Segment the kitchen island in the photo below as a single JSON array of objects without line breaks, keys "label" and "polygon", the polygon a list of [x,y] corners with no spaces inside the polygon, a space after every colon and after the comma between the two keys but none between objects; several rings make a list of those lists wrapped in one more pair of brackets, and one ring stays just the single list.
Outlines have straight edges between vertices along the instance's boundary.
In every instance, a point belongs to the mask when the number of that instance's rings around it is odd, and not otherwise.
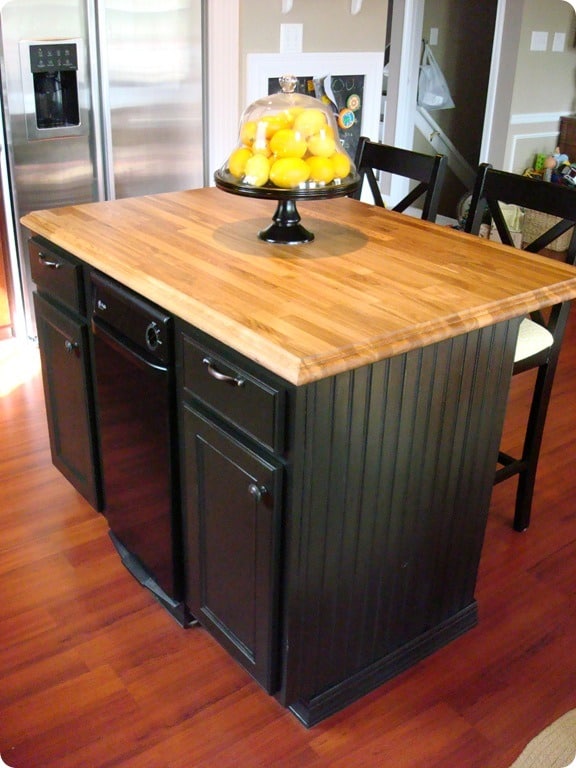
[{"label": "kitchen island", "polygon": [[478,621],[474,591],[510,379],[517,328],[524,313],[576,296],[576,269],[346,198],[298,203],[304,224],[316,234],[314,242],[296,246],[271,245],[256,238],[273,213],[274,203],[204,189],[35,212],[23,218],[24,226],[89,270],[96,269],[165,309],[176,318],[177,393],[186,601],[192,613],[260,681],[261,685],[310,726],[469,629]]}]

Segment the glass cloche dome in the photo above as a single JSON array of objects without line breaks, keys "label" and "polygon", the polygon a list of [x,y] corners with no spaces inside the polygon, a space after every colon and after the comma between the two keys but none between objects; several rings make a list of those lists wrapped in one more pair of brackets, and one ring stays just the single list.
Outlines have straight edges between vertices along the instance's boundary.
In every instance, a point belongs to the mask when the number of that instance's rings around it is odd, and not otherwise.
[{"label": "glass cloche dome", "polygon": [[238,194],[279,200],[273,225],[259,234],[260,238],[271,242],[298,243],[313,239],[313,235],[300,227],[295,205],[296,200],[348,195],[358,188],[359,179],[352,161],[339,140],[338,128],[332,110],[319,99],[295,92],[298,78],[288,75],[279,78],[282,92],[258,99],[247,108],[241,117],[238,142],[223,165],[215,174],[216,185],[226,191]]}]

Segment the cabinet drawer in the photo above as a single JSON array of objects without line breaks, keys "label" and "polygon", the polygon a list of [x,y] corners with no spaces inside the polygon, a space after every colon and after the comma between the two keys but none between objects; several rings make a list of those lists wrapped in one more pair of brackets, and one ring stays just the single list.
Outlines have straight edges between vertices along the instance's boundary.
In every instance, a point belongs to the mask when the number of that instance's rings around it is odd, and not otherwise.
[{"label": "cabinet drawer", "polygon": [[32,279],[36,285],[40,293],[49,294],[53,298],[79,314],[85,314],[84,300],[82,288],[82,269],[80,263],[60,249],[46,245],[40,240],[34,238],[29,241],[29,253]]},{"label": "cabinet drawer", "polygon": [[283,450],[284,391],[261,380],[195,341],[183,334],[182,338],[183,352],[183,384],[187,392],[232,423],[240,430],[252,436],[261,443],[279,453]]}]

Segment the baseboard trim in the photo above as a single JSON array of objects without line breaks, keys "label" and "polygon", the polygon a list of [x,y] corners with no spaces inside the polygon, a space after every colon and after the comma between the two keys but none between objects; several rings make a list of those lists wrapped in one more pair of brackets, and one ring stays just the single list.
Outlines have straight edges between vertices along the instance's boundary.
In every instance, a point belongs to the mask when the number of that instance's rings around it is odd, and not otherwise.
[{"label": "baseboard trim", "polygon": [[307,727],[311,727],[355,701],[393,677],[399,674],[474,627],[478,622],[478,611],[475,599],[470,605],[433,629],[376,662],[367,668],[308,700],[300,700],[289,706],[289,710]]}]

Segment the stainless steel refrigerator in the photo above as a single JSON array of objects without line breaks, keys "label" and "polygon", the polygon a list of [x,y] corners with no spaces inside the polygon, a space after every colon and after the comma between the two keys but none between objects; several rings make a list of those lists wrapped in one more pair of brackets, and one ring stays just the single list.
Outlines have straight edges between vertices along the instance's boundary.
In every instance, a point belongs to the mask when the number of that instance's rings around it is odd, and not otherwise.
[{"label": "stainless steel refrigerator", "polygon": [[7,175],[16,251],[13,260],[18,266],[28,335],[35,335],[30,276],[26,254],[28,234],[18,223],[20,217],[31,210],[196,187],[204,185],[203,54],[203,0],[7,0],[0,9],[3,138],[6,156],[4,170]]}]

